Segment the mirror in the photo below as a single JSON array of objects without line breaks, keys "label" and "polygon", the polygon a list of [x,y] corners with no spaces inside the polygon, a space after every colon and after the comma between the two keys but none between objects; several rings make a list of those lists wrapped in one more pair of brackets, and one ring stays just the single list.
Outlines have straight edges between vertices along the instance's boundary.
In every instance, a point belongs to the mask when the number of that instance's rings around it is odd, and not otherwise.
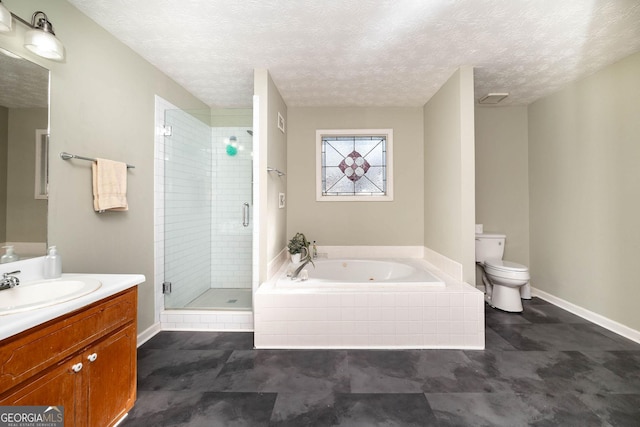
[{"label": "mirror", "polygon": [[[48,111],[49,70],[0,48],[0,246],[13,245],[15,254],[21,259],[44,255],[46,251],[47,233],[47,200],[46,196],[47,172],[46,168],[47,154]],[[0,262],[16,260],[5,256]],[[0,255],[5,255],[5,249],[0,249]]]}]

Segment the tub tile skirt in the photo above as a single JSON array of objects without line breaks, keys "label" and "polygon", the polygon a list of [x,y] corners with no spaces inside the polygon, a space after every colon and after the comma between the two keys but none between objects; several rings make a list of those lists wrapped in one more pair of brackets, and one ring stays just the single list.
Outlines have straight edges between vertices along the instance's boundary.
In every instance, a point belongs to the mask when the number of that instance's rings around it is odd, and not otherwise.
[{"label": "tub tile skirt", "polygon": [[380,292],[364,290],[359,292],[322,292],[318,293],[292,292],[276,289],[258,290],[254,296],[255,336],[255,348],[292,349],[321,348],[404,349],[484,349],[485,339],[483,294],[470,286],[461,286],[454,289],[445,288],[411,292]]}]

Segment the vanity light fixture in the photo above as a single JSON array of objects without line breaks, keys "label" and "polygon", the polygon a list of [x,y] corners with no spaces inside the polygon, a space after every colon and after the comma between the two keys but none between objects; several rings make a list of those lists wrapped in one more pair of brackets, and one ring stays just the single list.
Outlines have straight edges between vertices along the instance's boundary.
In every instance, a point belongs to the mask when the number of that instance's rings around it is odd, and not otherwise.
[{"label": "vanity light fixture", "polygon": [[49,59],[60,61],[64,60],[64,46],[55,35],[52,24],[48,19],[45,13],[41,11],[36,11],[32,17],[31,27],[25,34],[24,46],[39,56]]},{"label": "vanity light fixture", "polygon": [[40,11],[36,11],[32,16],[31,23],[8,11],[6,7],[2,5],[0,0],[0,32],[9,32],[12,28],[12,17],[29,27],[25,34],[24,41],[24,47],[41,57],[61,62],[64,58],[64,46],[54,34],[53,26],[44,12]]}]

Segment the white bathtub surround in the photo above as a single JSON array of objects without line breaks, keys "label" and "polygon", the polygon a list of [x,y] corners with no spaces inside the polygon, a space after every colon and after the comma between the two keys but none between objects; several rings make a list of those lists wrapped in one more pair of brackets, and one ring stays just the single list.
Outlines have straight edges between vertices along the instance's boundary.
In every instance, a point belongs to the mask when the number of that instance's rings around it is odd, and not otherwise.
[{"label": "white bathtub surround", "polygon": [[421,246],[333,246],[317,245],[318,249],[319,257],[338,258],[355,258],[359,259],[391,258],[423,258],[425,248]]},{"label": "white bathtub surround", "polygon": [[424,262],[419,259],[316,259],[313,264],[308,264],[300,273],[307,272],[306,278],[300,277],[294,280],[284,275],[279,276],[274,284],[276,288],[304,289],[315,288],[337,292],[372,289],[379,290],[384,289],[390,291],[404,292],[411,291],[421,291],[424,287],[431,286],[443,288],[445,283],[424,268]]},{"label": "white bathtub surround", "polygon": [[267,280],[271,280],[283,267],[287,263],[289,262],[288,253],[289,255],[287,248],[283,248],[278,254],[275,258],[270,261],[267,267]]},{"label": "white bathtub surround", "polygon": [[420,286],[416,283],[394,282],[392,286],[373,286],[356,289],[345,289],[338,286],[321,287],[316,285],[306,287],[304,281],[299,288],[277,287],[278,280],[291,280],[281,278],[286,272],[286,265],[276,279],[261,285],[254,297],[255,329],[255,348],[376,348],[387,349],[400,348],[431,349],[484,349],[484,295],[473,287],[438,271],[424,260],[412,259],[410,263],[420,263],[422,267],[442,281],[446,286]]},{"label": "white bathtub surround", "polygon": [[448,275],[457,280],[462,280],[462,265],[426,247],[420,246],[330,246],[318,245],[319,258],[363,258],[367,259],[376,258],[418,258],[423,259],[440,271]]},{"label": "white bathtub surround", "polygon": [[438,270],[453,278],[455,280],[462,281],[463,273],[462,264],[461,264],[430,249],[425,247],[424,250],[424,258],[427,262],[431,264]]}]

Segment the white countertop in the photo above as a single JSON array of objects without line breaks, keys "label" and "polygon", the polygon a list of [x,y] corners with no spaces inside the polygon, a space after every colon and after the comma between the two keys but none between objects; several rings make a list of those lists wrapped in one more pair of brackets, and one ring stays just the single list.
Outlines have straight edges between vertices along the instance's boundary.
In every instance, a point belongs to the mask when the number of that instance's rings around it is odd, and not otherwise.
[{"label": "white countertop", "polygon": [[[33,327],[86,306],[124,290],[137,285],[145,281],[145,276],[140,274],[63,274],[61,279],[71,279],[85,277],[99,280],[103,285],[93,292],[71,300],[49,306],[18,313],[6,315],[0,315],[0,340],[7,338]],[[50,285],[55,286],[55,280],[52,280]]]}]

